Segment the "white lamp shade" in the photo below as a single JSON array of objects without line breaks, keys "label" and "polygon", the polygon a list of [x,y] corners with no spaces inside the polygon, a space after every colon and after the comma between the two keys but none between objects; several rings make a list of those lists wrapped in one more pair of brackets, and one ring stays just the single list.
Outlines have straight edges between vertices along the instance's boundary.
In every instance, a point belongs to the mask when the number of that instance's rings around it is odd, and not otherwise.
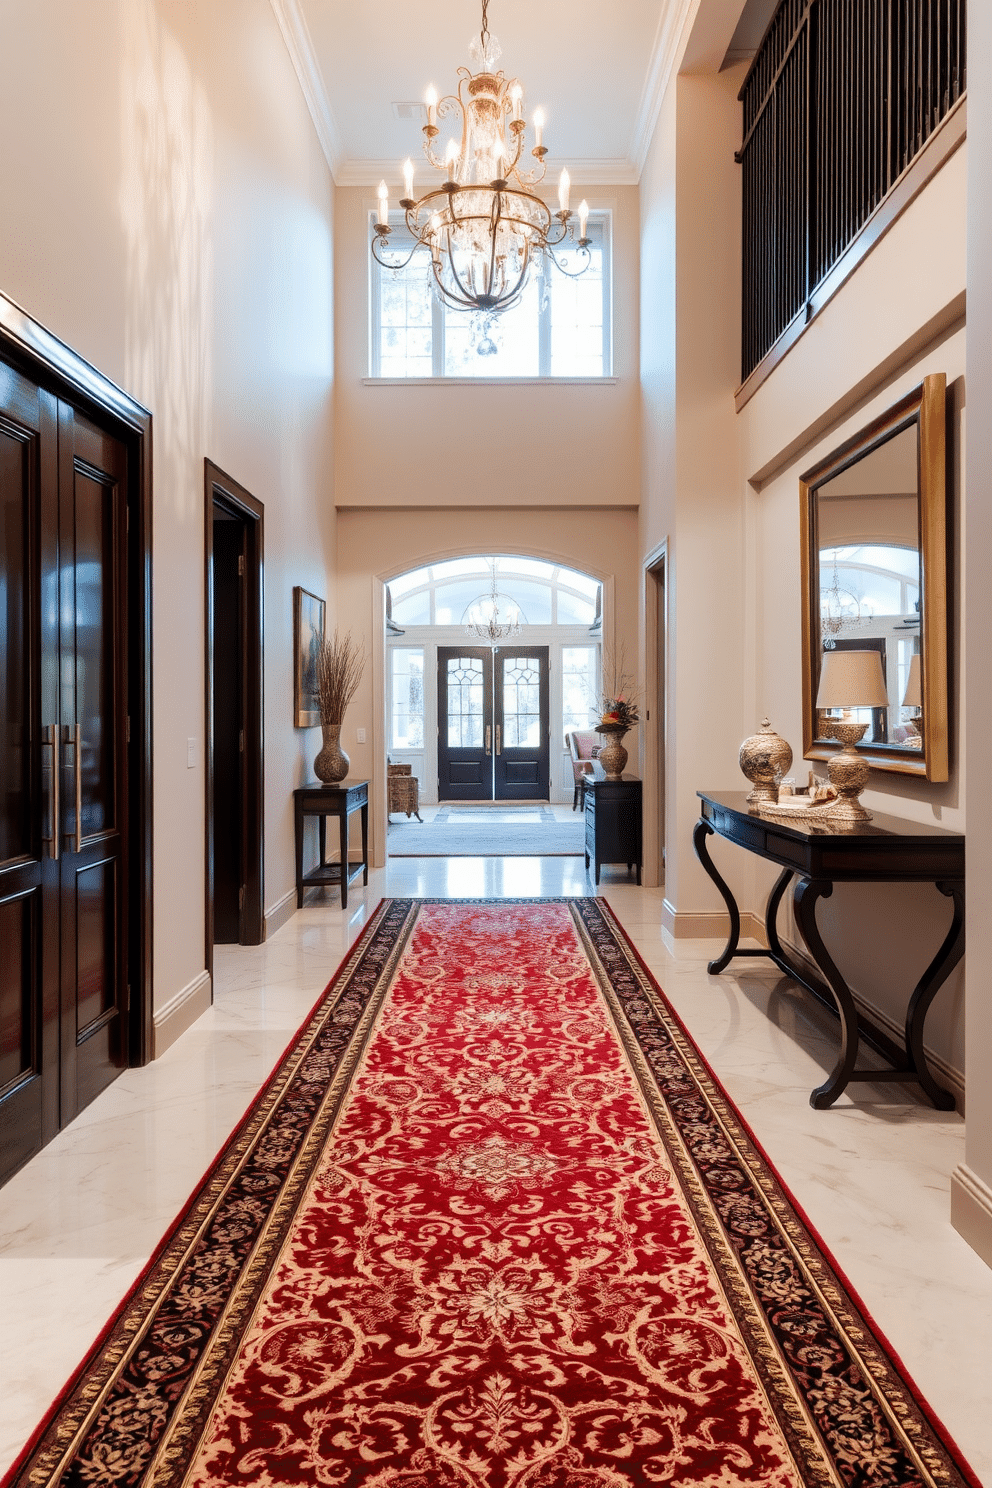
[{"label": "white lamp shade", "polygon": [[905,693],[903,700],[903,706],[921,708],[922,706],[920,654],[912,654]]},{"label": "white lamp shade", "polygon": [[816,708],[828,709],[867,707],[887,707],[889,700],[879,652],[875,650],[860,650],[834,649],[823,652]]}]

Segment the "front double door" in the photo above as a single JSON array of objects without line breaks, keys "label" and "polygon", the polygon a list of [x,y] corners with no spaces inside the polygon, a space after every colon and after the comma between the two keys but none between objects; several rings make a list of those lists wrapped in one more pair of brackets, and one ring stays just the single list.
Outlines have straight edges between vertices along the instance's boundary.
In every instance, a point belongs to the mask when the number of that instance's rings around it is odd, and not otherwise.
[{"label": "front double door", "polygon": [[548,800],[550,762],[549,647],[507,646],[494,649],[486,647],[438,648],[438,729],[439,801],[520,800]]},{"label": "front double door", "polygon": [[126,766],[125,661],[126,449],[77,411],[8,366],[0,364],[0,1183],[18,1168],[112,1080],[126,1061]]}]

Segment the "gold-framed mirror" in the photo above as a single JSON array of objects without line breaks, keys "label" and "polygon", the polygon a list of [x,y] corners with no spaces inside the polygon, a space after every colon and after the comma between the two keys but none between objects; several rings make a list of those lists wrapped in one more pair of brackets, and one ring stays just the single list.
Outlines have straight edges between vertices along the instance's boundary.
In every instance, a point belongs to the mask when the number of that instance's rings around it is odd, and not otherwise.
[{"label": "gold-framed mirror", "polygon": [[816,706],[824,652],[843,650],[879,653],[887,703],[883,706],[845,707],[844,720],[867,725],[858,749],[872,767],[944,781],[948,778],[947,575],[945,496],[946,378],[936,373],[800,477],[803,621],[803,752],[806,759],[829,759],[839,747],[829,734],[838,712]]}]

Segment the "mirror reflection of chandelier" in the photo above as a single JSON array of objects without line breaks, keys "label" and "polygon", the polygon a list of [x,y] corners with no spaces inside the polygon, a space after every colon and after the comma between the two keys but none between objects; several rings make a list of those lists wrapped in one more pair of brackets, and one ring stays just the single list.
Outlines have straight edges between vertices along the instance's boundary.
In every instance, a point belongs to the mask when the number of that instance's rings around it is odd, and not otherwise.
[{"label": "mirror reflection of chandelier", "polygon": [[821,589],[821,631],[828,636],[836,636],[845,628],[854,625],[863,618],[872,618],[870,609],[863,613],[861,602],[853,593],[842,588],[839,583],[837,550],[834,548],[832,581],[829,589]]},{"label": "mirror reflection of chandelier", "polygon": [[520,608],[514,600],[498,592],[497,588],[495,559],[491,564],[491,587],[488,595],[479,597],[468,607],[464,619],[467,631],[471,636],[493,646],[519,633],[522,617]]},{"label": "mirror reflection of chandelier", "polygon": [[[533,269],[541,275],[549,271],[549,260],[570,277],[577,277],[589,266],[588,205],[584,200],[579,207],[579,236],[575,239],[568,172],[562,170],[558,193],[559,209],[555,214],[532,189],[544,179],[546,147],[542,143],[543,117],[539,110],[533,116],[535,166],[525,172],[520,165],[525,145],[522,85],[495,68],[502,49],[487,28],[488,0],[482,0],[482,25],[479,39],[471,43],[470,54],[479,71],[460,68],[457,94],[438,99],[433,87],[428,91],[424,151],[430,165],[445,177],[443,183],[416,200],[413,195],[414,168],[409,158],[404,165],[405,193],[400,201],[414,245],[404,261],[389,252],[388,190],[385,182],[380,184],[378,214],[372,246],[373,257],[384,267],[403,269],[421,247],[429,251],[435,289],[444,305],[490,316],[518,304]],[[451,116],[461,139],[451,138],[442,158],[435,151],[434,142],[440,131],[437,121]],[[581,267],[574,271],[553,251],[564,244],[576,244]]]}]

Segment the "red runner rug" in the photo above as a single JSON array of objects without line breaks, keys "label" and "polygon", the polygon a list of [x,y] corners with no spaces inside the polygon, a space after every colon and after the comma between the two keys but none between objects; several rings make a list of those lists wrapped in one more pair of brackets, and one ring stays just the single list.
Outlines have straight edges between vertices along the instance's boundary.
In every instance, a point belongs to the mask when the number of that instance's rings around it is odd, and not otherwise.
[{"label": "red runner rug", "polygon": [[921,1488],[977,1482],[942,1435],[803,1224],[759,1151],[602,900],[514,902],[386,901],[73,1385],[6,1482],[130,1488],[146,1485],[363,1488],[740,1488],[744,1485]]}]

